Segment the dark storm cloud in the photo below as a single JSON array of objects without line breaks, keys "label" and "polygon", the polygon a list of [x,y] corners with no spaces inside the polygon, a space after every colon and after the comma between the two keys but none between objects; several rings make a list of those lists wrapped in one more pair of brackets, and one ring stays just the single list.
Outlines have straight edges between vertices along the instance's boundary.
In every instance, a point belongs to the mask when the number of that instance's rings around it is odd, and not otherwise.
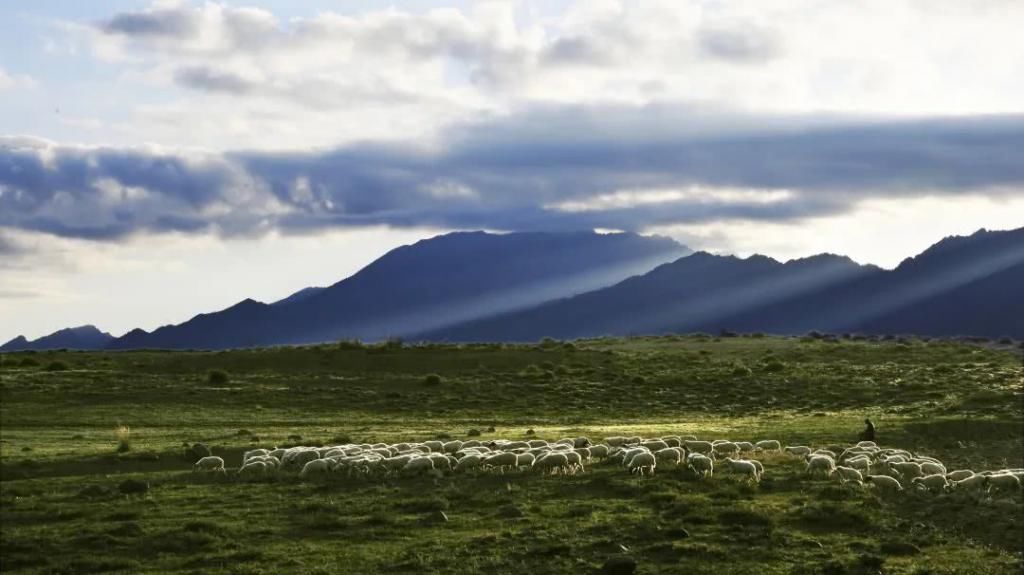
[{"label": "dark storm cloud", "polygon": [[[807,216],[842,213],[863,199],[922,195],[1019,194],[1024,181],[1024,116],[1008,116],[892,121],[799,117],[760,117],[732,115],[667,106],[639,108],[591,107],[549,107],[451,129],[442,137],[443,148],[426,151],[403,145],[354,145],[327,152],[193,154],[124,149],[63,147],[39,142],[0,141],[0,226],[37,230],[65,236],[111,239],[142,230],[209,231],[230,235],[374,224],[504,229],[573,229],[598,227],[634,230],[654,225],[734,219],[785,221]],[[592,205],[594,198],[621,190],[665,190],[691,187],[752,190],[738,196],[687,194],[662,203]]]}]

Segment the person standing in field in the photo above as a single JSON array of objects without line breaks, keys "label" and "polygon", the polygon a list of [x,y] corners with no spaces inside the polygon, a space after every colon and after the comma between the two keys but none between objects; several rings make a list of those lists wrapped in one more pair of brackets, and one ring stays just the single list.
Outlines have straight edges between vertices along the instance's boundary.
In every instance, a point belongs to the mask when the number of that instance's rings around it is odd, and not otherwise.
[{"label": "person standing in field", "polygon": [[875,441],[875,428],[873,424],[870,419],[865,419],[865,429],[860,433],[859,438],[860,441]]}]

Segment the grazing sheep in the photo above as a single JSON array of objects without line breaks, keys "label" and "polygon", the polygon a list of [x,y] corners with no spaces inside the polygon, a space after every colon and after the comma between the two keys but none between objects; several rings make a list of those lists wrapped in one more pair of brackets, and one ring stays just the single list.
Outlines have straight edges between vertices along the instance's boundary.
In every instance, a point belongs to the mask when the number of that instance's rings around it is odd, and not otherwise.
[{"label": "grazing sheep", "polygon": [[817,449],[812,452],[812,455],[822,455],[827,456],[835,461],[837,459],[837,455],[833,451],[826,449]]},{"label": "grazing sheep", "polygon": [[587,447],[580,447],[573,450],[581,456],[583,463],[590,463],[592,458],[591,448]]},{"label": "grazing sheep", "polygon": [[859,441],[856,445],[856,447],[867,448],[877,448],[877,444],[873,441],[868,440],[864,441]]},{"label": "grazing sheep", "polygon": [[265,449],[255,449],[244,452],[242,458],[242,464],[244,465],[246,461],[253,457],[260,456],[265,456],[269,454],[269,450]]},{"label": "grazing sheep", "polygon": [[744,441],[737,441],[736,444],[739,447],[739,451],[744,453],[751,452],[755,451],[755,446],[753,443]]},{"label": "grazing sheep", "polygon": [[593,443],[586,437],[578,437],[573,440],[573,448],[580,448],[589,447]]},{"label": "grazing sheep", "polygon": [[534,468],[545,473],[554,473],[567,472],[569,468],[569,461],[564,452],[551,452],[537,459],[534,464]]},{"label": "grazing sheep", "polygon": [[999,473],[988,476],[988,481],[991,489],[996,492],[1014,494],[1020,492],[1021,488],[1021,483],[1018,477],[1011,473],[1008,472],[1004,473]]},{"label": "grazing sheep", "polygon": [[650,440],[646,440],[640,443],[640,447],[644,447],[653,452],[654,452],[671,447],[667,443],[659,439],[654,439]]},{"label": "grazing sheep", "polygon": [[689,455],[687,459],[687,468],[701,479],[712,477],[714,468],[713,460],[705,455],[697,453]]},{"label": "grazing sheep", "polygon": [[751,459],[745,459],[749,462],[754,465],[757,470],[759,478],[764,476],[764,469],[763,465],[760,461]]},{"label": "grazing sheep", "polygon": [[441,471],[452,471],[452,460],[447,456],[441,453],[433,452],[425,457],[433,461],[435,469]]},{"label": "grazing sheep", "polygon": [[781,451],[781,443],[777,440],[763,440],[755,442],[755,450],[760,451],[772,451],[777,452]]},{"label": "grazing sheep", "polygon": [[944,474],[933,474],[914,478],[911,482],[911,484],[935,493],[940,493],[947,490],[949,487],[949,482]]},{"label": "grazing sheep", "polygon": [[656,466],[656,459],[653,453],[649,452],[645,452],[636,455],[630,460],[629,467],[630,473],[638,473],[641,475],[654,474]]},{"label": "grazing sheep", "polygon": [[886,493],[895,493],[902,492],[903,488],[899,481],[894,478],[884,475],[868,475],[864,477],[875,486],[880,491]]},{"label": "grazing sheep", "polygon": [[626,438],[621,436],[614,436],[610,437],[606,437],[604,442],[608,445],[612,447],[620,447],[624,445],[626,441]]},{"label": "grazing sheep", "polygon": [[976,474],[971,470],[956,470],[946,474],[946,478],[954,482],[963,480]]},{"label": "grazing sheep", "polygon": [[671,463],[673,465],[677,465],[683,460],[683,451],[681,448],[670,447],[653,452],[656,460],[659,464]]},{"label": "grazing sheep", "polygon": [[606,459],[609,454],[609,446],[600,444],[589,447],[592,460],[593,459]]},{"label": "grazing sheep", "polygon": [[315,459],[306,463],[300,472],[300,477],[306,477],[312,475],[316,475],[325,474],[333,470],[332,460],[322,459]]},{"label": "grazing sheep", "polygon": [[219,472],[223,474],[226,474],[225,464],[223,458],[216,456],[207,456],[198,460],[193,467],[193,472],[201,471],[204,472]]},{"label": "grazing sheep", "polygon": [[976,474],[953,483],[954,488],[958,490],[981,492],[987,490],[990,478],[988,476],[980,474]]},{"label": "grazing sheep", "polygon": [[574,451],[566,451],[564,453],[569,464],[568,471],[574,475],[577,471],[584,471],[582,455]]},{"label": "grazing sheep", "polygon": [[749,461],[743,460],[735,460],[730,457],[726,457],[724,461],[729,472],[739,474],[746,476],[746,480],[750,481],[751,480],[756,483],[760,481],[760,476],[755,465]]},{"label": "grazing sheep", "polygon": [[833,459],[824,455],[808,455],[805,472],[808,476],[815,477],[822,474],[826,479],[832,475],[835,470],[835,463]]},{"label": "grazing sheep", "polygon": [[507,469],[516,467],[517,463],[517,457],[516,453],[502,452],[489,456],[483,460],[484,467],[497,468],[499,472],[503,472]]},{"label": "grazing sheep", "polygon": [[844,484],[849,481],[854,481],[858,483],[863,482],[863,476],[860,471],[851,467],[841,466],[836,466],[834,475],[838,478],[841,484]]},{"label": "grazing sheep", "polygon": [[518,469],[527,468],[532,468],[536,460],[536,456],[531,453],[523,453],[521,454],[517,454],[516,459],[516,463],[515,467]]},{"label": "grazing sheep", "polygon": [[712,453],[715,457],[726,455],[734,455],[740,453],[740,448],[736,443],[729,441],[723,441],[713,445]]},{"label": "grazing sheep", "polygon": [[914,462],[896,462],[888,464],[890,468],[900,475],[903,480],[911,480],[917,477],[924,475],[921,465]]},{"label": "grazing sheep", "polygon": [[443,451],[446,453],[453,454],[459,451],[463,448],[463,442],[458,440],[452,440],[454,441],[449,441],[443,444]]},{"label": "grazing sheep", "polygon": [[547,440],[537,439],[527,441],[530,448],[544,447],[548,445]]},{"label": "grazing sheep", "polygon": [[788,446],[784,448],[785,452],[795,456],[802,457],[809,455],[812,451],[810,447],[804,446]]},{"label": "grazing sheep", "polygon": [[693,440],[684,440],[683,443],[686,448],[689,452],[693,452],[705,454],[711,454],[715,446],[710,442]]},{"label": "grazing sheep", "polygon": [[673,447],[682,447],[682,440],[677,436],[666,436],[661,438],[668,446]]},{"label": "grazing sheep", "polygon": [[261,461],[252,461],[242,466],[238,469],[237,474],[240,478],[252,477],[265,475],[267,472],[267,464]]},{"label": "grazing sheep", "polygon": [[457,472],[464,472],[473,469],[478,469],[482,464],[484,457],[481,455],[473,453],[475,454],[468,454],[458,460],[454,470]]},{"label": "grazing sheep", "polygon": [[844,462],[845,466],[851,468],[857,469],[858,471],[865,472],[869,472],[871,466],[871,462],[870,458],[864,457],[858,457],[856,458],[850,459]]},{"label": "grazing sheep", "polygon": [[426,441],[423,445],[428,448],[431,452],[435,452],[435,453],[444,451],[444,443],[440,441],[433,440],[431,441]]},{"label": "grazing sheep", "polygon": [[402,474],[411,475],[424,474],[429,471],[434,469],[434,461],[427,457],[419,457],[410,460],[402,469]]},{"label": "grazing sheep", "polygon": [[943,464],[932,461],[924,461],[919,463],[923,475],[932,475],[939,474],[944,475],[948,472]]}]

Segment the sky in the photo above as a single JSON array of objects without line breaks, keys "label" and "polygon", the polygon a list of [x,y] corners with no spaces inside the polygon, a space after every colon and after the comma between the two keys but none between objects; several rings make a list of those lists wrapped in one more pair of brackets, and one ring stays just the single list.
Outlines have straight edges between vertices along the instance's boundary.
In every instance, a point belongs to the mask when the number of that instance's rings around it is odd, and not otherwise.
[{"label": "sky", "polygon": [[1024,3],[1016,0],[867,0],[851,2],[735,0],[435,1],[156,1],[0,0],[0,342],[21,334],[33,339],[64,327],[91,323],[117,336],[137,326],[149,330],[250,298],[272,302],[304,287],[335,283],[394,247],[453,230],[617,230],[670,236],[694,249],[745,256],[758,252],[783,260],[831,251],[890,269],[945,236],[1024,226]]}]

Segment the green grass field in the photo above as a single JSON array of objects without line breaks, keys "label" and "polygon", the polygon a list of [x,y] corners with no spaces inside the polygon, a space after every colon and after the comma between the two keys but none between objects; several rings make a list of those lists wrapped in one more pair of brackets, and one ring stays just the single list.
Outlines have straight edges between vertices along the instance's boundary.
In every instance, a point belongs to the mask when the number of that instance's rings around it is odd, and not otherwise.
[{"label": "green grass field", "polygon": [[[721,473],[702,483],[681,470],[659,468],[654,477],[635,477],[615,465],[598,462],[574,477],[526,474],[302,481],[292,473],[253,482],[192,474],[181,445],[203,441],[235,467],[243,450],[257,446],[460,438],[477,429],[483,439],[541,437],[678,434],[831,446],[853,443],[866,415],[877,423],[880,443],[937,456],[950,468],[993,469],[1024,466],[1024,381],[1019,350],[1005,346],[910,340],[689,336],[552,342],[530,345],[419,346],[342,344],[225,352],[15,353],[0,355],[0,572],[23,573],[591,573],[613,555],[628,554],[639,563],[638,573],[962,573],[1024,573],[1024,508],[1021,497],[988,499],[908,493],[894,498],[802,476],[802,462],[785,456],[765,457],[766,479],[757,487]],[[145,493],[122,494],[118,486],[128,478],[149,482]],[[117,427],[129,426],[128,445],[119,450]]]}]

